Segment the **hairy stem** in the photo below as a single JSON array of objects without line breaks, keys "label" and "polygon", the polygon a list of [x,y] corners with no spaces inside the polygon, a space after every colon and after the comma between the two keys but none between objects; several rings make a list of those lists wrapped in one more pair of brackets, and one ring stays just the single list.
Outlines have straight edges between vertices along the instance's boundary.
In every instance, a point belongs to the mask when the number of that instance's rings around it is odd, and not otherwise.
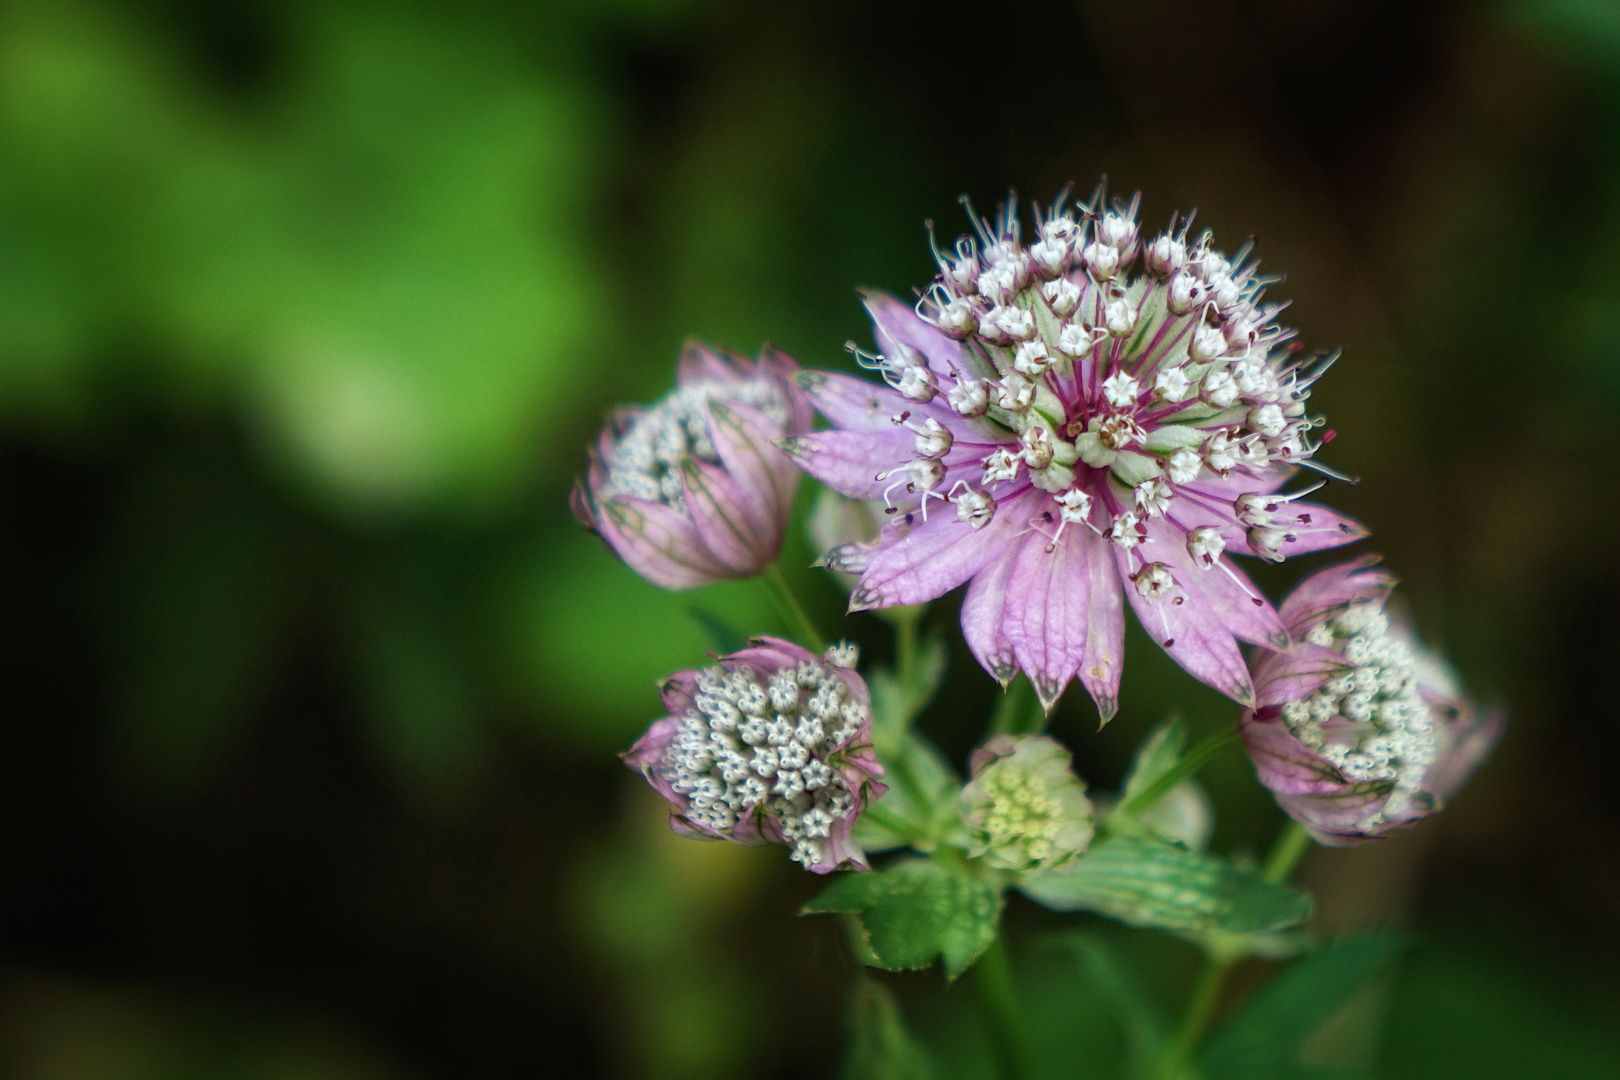
[{"label": "hairy stem", "polygon": [[772,562],[762,570],[761,579],[775,598],[779,601],[792,622],[797,623],[796,628],[804,643],[817,653],[825,653],[826,643],[794,593],[777,563]]},{"label": "hairy stem", "polygon": [[1145,810],[1180,783],[1195,774],[1216,754],[1228,745],[1238,740],[1237,729],[1230,729],[1205,738],[1189,750],[1176,765],[1119,807],[1119,813],[1137,814]]},{"label": "hairy stem", "polygon": [[1034,1072],[1023,1027],[1023,1018],[1019,1007],[1002,938],[999,934],[977,961],[973,969],[973,976],[982,1018],[985,1025],[998,1071],[1003,1080],[1032,1080]]}]

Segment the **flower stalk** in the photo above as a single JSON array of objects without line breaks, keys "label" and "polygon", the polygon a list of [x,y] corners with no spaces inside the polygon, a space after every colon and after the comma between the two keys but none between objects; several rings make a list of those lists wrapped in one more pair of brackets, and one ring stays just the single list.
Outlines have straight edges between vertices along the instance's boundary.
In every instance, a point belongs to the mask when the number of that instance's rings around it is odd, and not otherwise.
[{"label": "flower stalk", "polygon": [[826,650],[826,642],[798,599],[776,561],[772,561],[762,568],[760,578],[768,591],[812,651],[820,653]]}]

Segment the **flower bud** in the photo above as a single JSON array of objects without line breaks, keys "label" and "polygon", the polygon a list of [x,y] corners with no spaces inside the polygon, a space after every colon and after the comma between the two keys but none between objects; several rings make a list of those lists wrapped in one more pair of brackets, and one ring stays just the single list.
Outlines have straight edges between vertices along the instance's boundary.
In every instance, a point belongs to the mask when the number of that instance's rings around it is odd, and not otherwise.
[{"label": "flower bud", "polygon": [[969,417],[982,414],[988,406],[988,391],[984,381],[965,375],[958,380],[957,384],[948,391],[947,400],[951,408],[959,415]]},{"label": "flower bud", "polygon": [[672,805],[671,826],[678,834],[705,839],[722,839],[748,846],[779,842],[792,848],[792,858],[814,872],[868,868],[863,851],[850,835],[858,818],[885,790],[871,744],[870,693],[853,666],[853,646],[837,644],[822,659],[791,642],[763,636],[709,668],[681,672],[667,679],[660,690],[667,713],[623,757]]},{"label": "flower bud", "polygon": [[1145,252],[1145,263],[1150,273],[1162,279],[1181,269],[1186,263],[1187,254],[1184,243],[1168,234],[1164,234],[1155,239]]},{"label": "flower bud", "polygon": [[1272,790],[1284,811],[1308,827],[1319,842],[1339,846],[1362,842],[1412,824],[1443,806],[1488,752],[1503,727],[1500,715],[1479,716],[1461,694],[1449,669],[1419,644],[1407,627],[1389,618],[1384,607],[1395,582],[1368,557],[1319,572],[1301,584],[1278,611],[1296,644],[1291,654],[1264,652],[1254,665],[1256,708],[1244,710],[1239,726],[1262,783]]},{"label": "flower bud", "polygon": [[587,474],[574,488],[570,503],[577,518],[644,579],[667,589],[681,589],[752,575],[777,558],[800,473],[774,441],[810,430],[810,404],[792,378],[798,366],[785,354],[768,349],[754,362],[693,343],[682,353],[676,390],[652,407],[621,411],[605,427],[591,453]]},{"label": "flower bud", "polygon": [[972,778],[960,794],[960,817],[970,836],[969,854],[1000,870],[1022,873],[1071,870],[1076,859],[1087,850],[1095,831],[1092,805],[1085,792],[1085,783],[1071,770],[1071,755],[1059,742],[1047,736],[1013,736],[998,733],[972,755]]},{"label": "flower bud", "polygon": [[1078,285],[1066,278],[1061,278],[1042,285],[1041,295],[1058,318],[1066,318],[1074,311],[1082,295],[1082,291]]}]

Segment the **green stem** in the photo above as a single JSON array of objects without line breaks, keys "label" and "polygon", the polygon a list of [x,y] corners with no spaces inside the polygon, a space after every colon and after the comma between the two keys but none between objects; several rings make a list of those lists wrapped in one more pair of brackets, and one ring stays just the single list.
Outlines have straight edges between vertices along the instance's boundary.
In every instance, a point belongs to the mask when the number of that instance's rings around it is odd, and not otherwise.
[{"label": "green stem", "polygon": [[990,732],[1015,735],[1038,733],[1044,725],[1045,716],[1036,697],[1033,686],[1025,676],[1019,674],[1009,686],[991,719]]},{"label": "green stem", "polygon": [[1198,975],[1173,1039],[1161,1057],[1154,1075],[1156,1080],[1180,1080],[1186,1073],[1194,1052],[1213,1015],[1227,973],[1234,962],[1233,957],[1206,956],[1204,964]]},{"label": "green stem", "polygon": [[973,973],[982,1018],[985,1024],[998,1071],[1003,1080],[1031,1080],[1034,1074],[1023,1027],[1023,1017],[1019,1007],[1002,938],[998,935],[976,962]]},{"label": "green stem", "polygon": [[896,679],[902,686],[909,686],[914,675],[917,617],[921,613],[919,608],[915,613],[908,612],[906,617],[896,619]]},{"label": "green stem", "polygon": [[[1161,1056],[1153,1073],[1154,1080],[1179,1080],[1186,1075],[1194,1053],[1214,1013],[1226,975],[1239,956],[1212,951],[1207,954],[1174,1037]],[[1269,882],[1281,884],[1287,881],[1310,843],[1309,831],[1297,822],[1290,820],[1276,840],[1265,862],[1263,876]]]},{"label": "green stem", "polygon": [[1177,764],[1119,807],[1118,811],[1127,814],[1138,814],[1147,809],[1177,785],[1196,773],[1218,752],[1240,738],[1234,728],[1210,736],[1197,744],[1181,758]]},{"label": "green stem", "polygon": [[1310,846],[1311,837],[1305,826],[1291,819],[1277,839],[1263,869],[1262,875],[1266,881],[1279,884],[1285,883],[1291,876],[1297,863]]},{"label": "green stem", "polygon": [[761,575],[761,579],[790,615],[804,641],[814,652],[823,653],[826,649],[826,643],[789,585],[778,564],[773,562],[765,567]]}]

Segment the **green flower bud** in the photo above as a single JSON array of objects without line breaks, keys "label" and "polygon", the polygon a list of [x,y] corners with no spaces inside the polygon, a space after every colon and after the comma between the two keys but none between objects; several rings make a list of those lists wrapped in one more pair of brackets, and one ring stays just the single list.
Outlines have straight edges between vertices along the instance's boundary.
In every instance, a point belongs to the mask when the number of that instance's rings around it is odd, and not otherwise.
[{"label": "green flower bud", "polygon": [[1087,849],[1094,833],[1093,809],[1082,780],[1071,770],[1071,753],[1049,736],[1011,736],[999,733],[972,755],[972,778],[960,794],[960,815],[971,839],[969,855],[983,858],[992,866],[1017,873],[1063,869]]}]

